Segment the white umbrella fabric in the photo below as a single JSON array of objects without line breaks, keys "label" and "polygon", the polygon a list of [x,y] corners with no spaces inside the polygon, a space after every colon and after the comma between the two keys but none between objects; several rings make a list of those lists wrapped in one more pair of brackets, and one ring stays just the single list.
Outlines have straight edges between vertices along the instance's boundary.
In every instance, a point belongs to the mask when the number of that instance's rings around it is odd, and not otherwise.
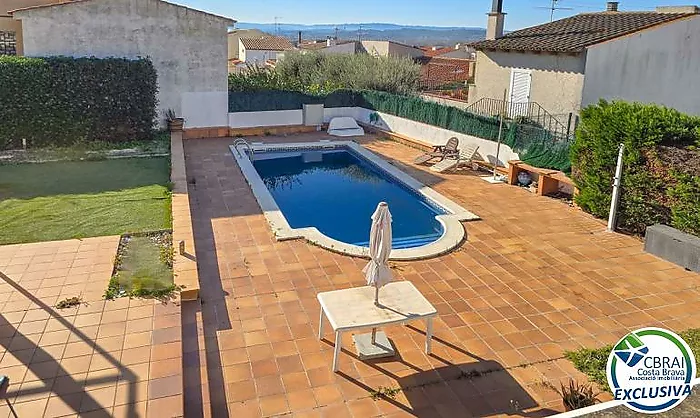
[{"label": "white umbrella fabric", "polygon": [[372,220],[369,243],[369,253],[371,260],[364,268],[363,271],[365,273],[368,285],[375,286],[375,305],[379,305],[378,296],[379,288],[392,281],[392,274],[388,262],[392,244],[392,231],[391,224],[392,220],[390,211],[386,202],[380,202],[377,207],[371,218]]}]

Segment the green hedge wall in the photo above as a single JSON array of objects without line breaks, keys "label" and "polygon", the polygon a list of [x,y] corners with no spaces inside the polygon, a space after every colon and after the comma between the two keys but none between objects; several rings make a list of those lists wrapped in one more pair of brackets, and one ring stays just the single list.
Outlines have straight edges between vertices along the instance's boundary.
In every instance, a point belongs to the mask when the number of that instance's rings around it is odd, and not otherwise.
[{"label": "green hedge wall", "polygon": [[324,104],[324,106],[329,108],[336,107],[355,106],[356,97],[356,93],[346,90],[338,90],[326,95],[315,95],[297,91],[279,90],[259,90],[255,91],[229,91],[229,112],[242,112],[265,111],[288,110],[297,110],[303,108],[303,104]]},{"label": "green hedge wall", "polygon": [[619,143],[625,144],[621,199],[618,226],[622,229],[642,235],[649,224],[661,223],[700,236],[700,152],[696,151],[700,143],[700,118],[683,114],[675,110],[659,106],[634,103],[602,101],[583,110],[581,120],[571,152],[571,158],[575,168],[573,178],[580,191],[575,201],[585,210],[601,218],[608,218],[613,180]]},{"label": "green hedge wall", "polygon": [[[229,91],[229,112],[284,110],[302,109],[303,104],[322,103],[327,107],[347,107],[358,106],[462,133],[496,141],[498,137],[498,119],[476,115],[458,108],[424,100],[417,96],[401,95],[371,90],[358,91],[338,90],[326,95],[313,95],[296,91],[276,90],[259,90],[255,91]],[[544,129],[535,126],[508,122],[504,127],[503,142],[519,154],[523,161],[538,167],[561,170],[568,173],[572,169],[569,157],[569,143],[565,141],[558,141]]]},{"label": "green hedge wall", "polygon": [[0,56],[0,149],[18,148],[23,137],[31,147],[62,146],[85,141],[107,141],[114,142],[144,139],[151,136],[156,118],[157,74],[149,59],[130,60],[115,58],[106,59],[57,57],[35,58]]}]

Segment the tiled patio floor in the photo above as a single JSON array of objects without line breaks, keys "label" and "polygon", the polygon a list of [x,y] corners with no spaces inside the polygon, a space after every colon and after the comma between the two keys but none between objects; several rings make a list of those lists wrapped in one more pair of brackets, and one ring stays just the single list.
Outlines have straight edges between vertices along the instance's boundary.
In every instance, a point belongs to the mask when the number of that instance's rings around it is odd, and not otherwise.
[{"label": "tiled patio floor", "polygon": [[[316,339],[319,309],[315,296],[318,292],[364,284],[361,269],[366,261],[334,254],[299,240],[276,243],[249,188],[227,149],[232,140],[191,140],[184,143],[203,303],[182,306],[186,416],[247,417],[282,415],[362,418],[376,416],[460,417],[509,415],[546,416],[561,408],[561,400],[541,383],[580,376],[562,356],[564,350],[611,343],[635,327],[658,325],[677,330],[700,326],[700,276],[644,253],[639,239],[604,232],[605,224],[557,200],[537,196],[512,186],[487,184],[467,169],[457,174],[437,175],[409,163],[418,152],[399,143],[368,139],[365,145],[482,218],[465,225],[469,238],[458,251],[426,261],[394,263],[395,278],[412,281],[438,309],[432,356],[422,353],[423,325],[387,329],[401,356],[388,361],[362,362],[353,357],[350,334],[340,359],[340,374],[330,373],[333,337],[329,331],[322,342]],[[374,401],[369,393],[382,387],[405,389],[393,396]],[[265,137],[265,141],[301,141],[321,138],[315,134],[285,138]]]},{"label": "tiled patio floor", "polygon": [[[119,236],[0,246],[0,373],[9,376],[11,384],[8,393],[19,418],[50,417],[146,417],[165,417],[182,416],[181,324],[179,307],[173,304],[163,305],[155,301],[123,298],[106,302],[101,298],[111,277]],[[80,295],[85,302],[77,307],[62,309],[54,308],[58,301]],[[0,417],[5,418],[11,414],[4,400],[0,405]]]}]

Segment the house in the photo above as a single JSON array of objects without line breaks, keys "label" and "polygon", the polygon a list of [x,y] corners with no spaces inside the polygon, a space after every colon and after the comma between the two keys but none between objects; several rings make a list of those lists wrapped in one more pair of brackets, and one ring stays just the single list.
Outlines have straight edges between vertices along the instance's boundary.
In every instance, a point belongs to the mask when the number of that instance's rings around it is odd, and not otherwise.
[{"label": "house", "polygon": [[419,48],[392,41],[361,40],[360,42],[365,52],[374,56],[387,56],[402,57],[417,58],[423,56],[423,51]]},{"label": "house", "polygon": [[257,29],[233,29],[228,32],[228,60],[236,59],[240,59],[239,52],[239,38],[260,38],[270,36],[263,32]]},{"label": "house", "polygon": [[606,11],[580,14],[550,23],[503,34],[502,0],[494,0],[494,6],[490,14],[486,40],[470,44],[478,51],[474,84],[469,93],[471,104],[484,98],[501,99],[505,90],[510,102],[522,105],[517,109],[530,109],[530,103],[535,103],[561,121],[571,114],[577,114],[581,108],[602,98],[655,103],[675,108],[683,112],[700,115],[700,79],[697,75],[700,67],[700,16],[697,6],[659,7],[654,11],[629,12],[617,10],[617,2],[609,2]]},{"label": "house", "polygon": [[[171,109],[186,119],[185,124],[209,123],[213,126],[227,125],[225,112],[215,111],[219,106],[225,110],[227,101],[227,33],[234,20],[159,0],[78,0],[73,2],[42,5],[15,10],[10,14],[22,23],[24,53],[28,56],[115,57],[135,58],[150,57],[157,72],[159,112]],[[204,121],[200,118],[211,118]]]},{"label": "house", "polygon": [[420,47],[425,57],[436,57],[451,58],[462,59],[475,60],[476,56],[476,50],[467,44],[457,43],[454,47],[430,46]]},{"label": "house", "polygon": [[282,57],[285,51],[293,50],[294,48],[289,39],[283,37],[268,36],[253,38],[239,38],[239,50],[238,57],[240,60],[249,64],[256,64],[263,65],[270,60],[276,60]]},{"label": "house", "polygon": [[453,50],[451,47],[438,45],[431,46],[423,46],[419,48],[423,51],[423,56],[430,57],[437,56],[442,54],[450,52]]},{"label": "house", "polygon": [[353,54],[366,53],[375,56],[390,56],[416,58],[424,56],[424,51],[420,48],[386,40],[364,40],[360,41],[348,40],[336,40],[331,38],[326,41],[325,47],[319,47],[307,46],[303,49],[315,50],[325,54]]},{"label": "house", "polygon": [[16,20],[12,18],[10,11],[17,9],[43,5],[61,2],[65,2],[67,0],[2,0],[0,8],[0,55],[23,55],[23,41],[21,21]]},{"label": "house", "polygon": [[444,58],[449,58],[471,60],[476,60],[476,50],[472,47],[468,45],[462,44],[456,44],[454,48],[450,51],[448,51],[435,55],[436,56]]}]

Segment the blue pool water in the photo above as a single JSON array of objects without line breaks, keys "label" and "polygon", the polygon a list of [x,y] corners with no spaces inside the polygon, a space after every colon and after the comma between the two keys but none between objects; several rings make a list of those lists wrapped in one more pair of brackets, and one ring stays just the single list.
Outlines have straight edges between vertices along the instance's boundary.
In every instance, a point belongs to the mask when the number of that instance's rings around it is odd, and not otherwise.
[{"label": "blue pool water", "polygon": [[443,226],[436,220],[435,215],[446,213],[442,209],[428,202],[417,193],[395,180],[385,172],[349,150],[315,151],[302,156],[299,152],[268,155],[254,161],[254,166],[292,228],[315,227],[324,234],[339,241],[361,246],[368,246],[371,216],[379,201],[387,201],[392,215],[393,248],[411,248],[427,244],[438,239],[443,234]]}]

